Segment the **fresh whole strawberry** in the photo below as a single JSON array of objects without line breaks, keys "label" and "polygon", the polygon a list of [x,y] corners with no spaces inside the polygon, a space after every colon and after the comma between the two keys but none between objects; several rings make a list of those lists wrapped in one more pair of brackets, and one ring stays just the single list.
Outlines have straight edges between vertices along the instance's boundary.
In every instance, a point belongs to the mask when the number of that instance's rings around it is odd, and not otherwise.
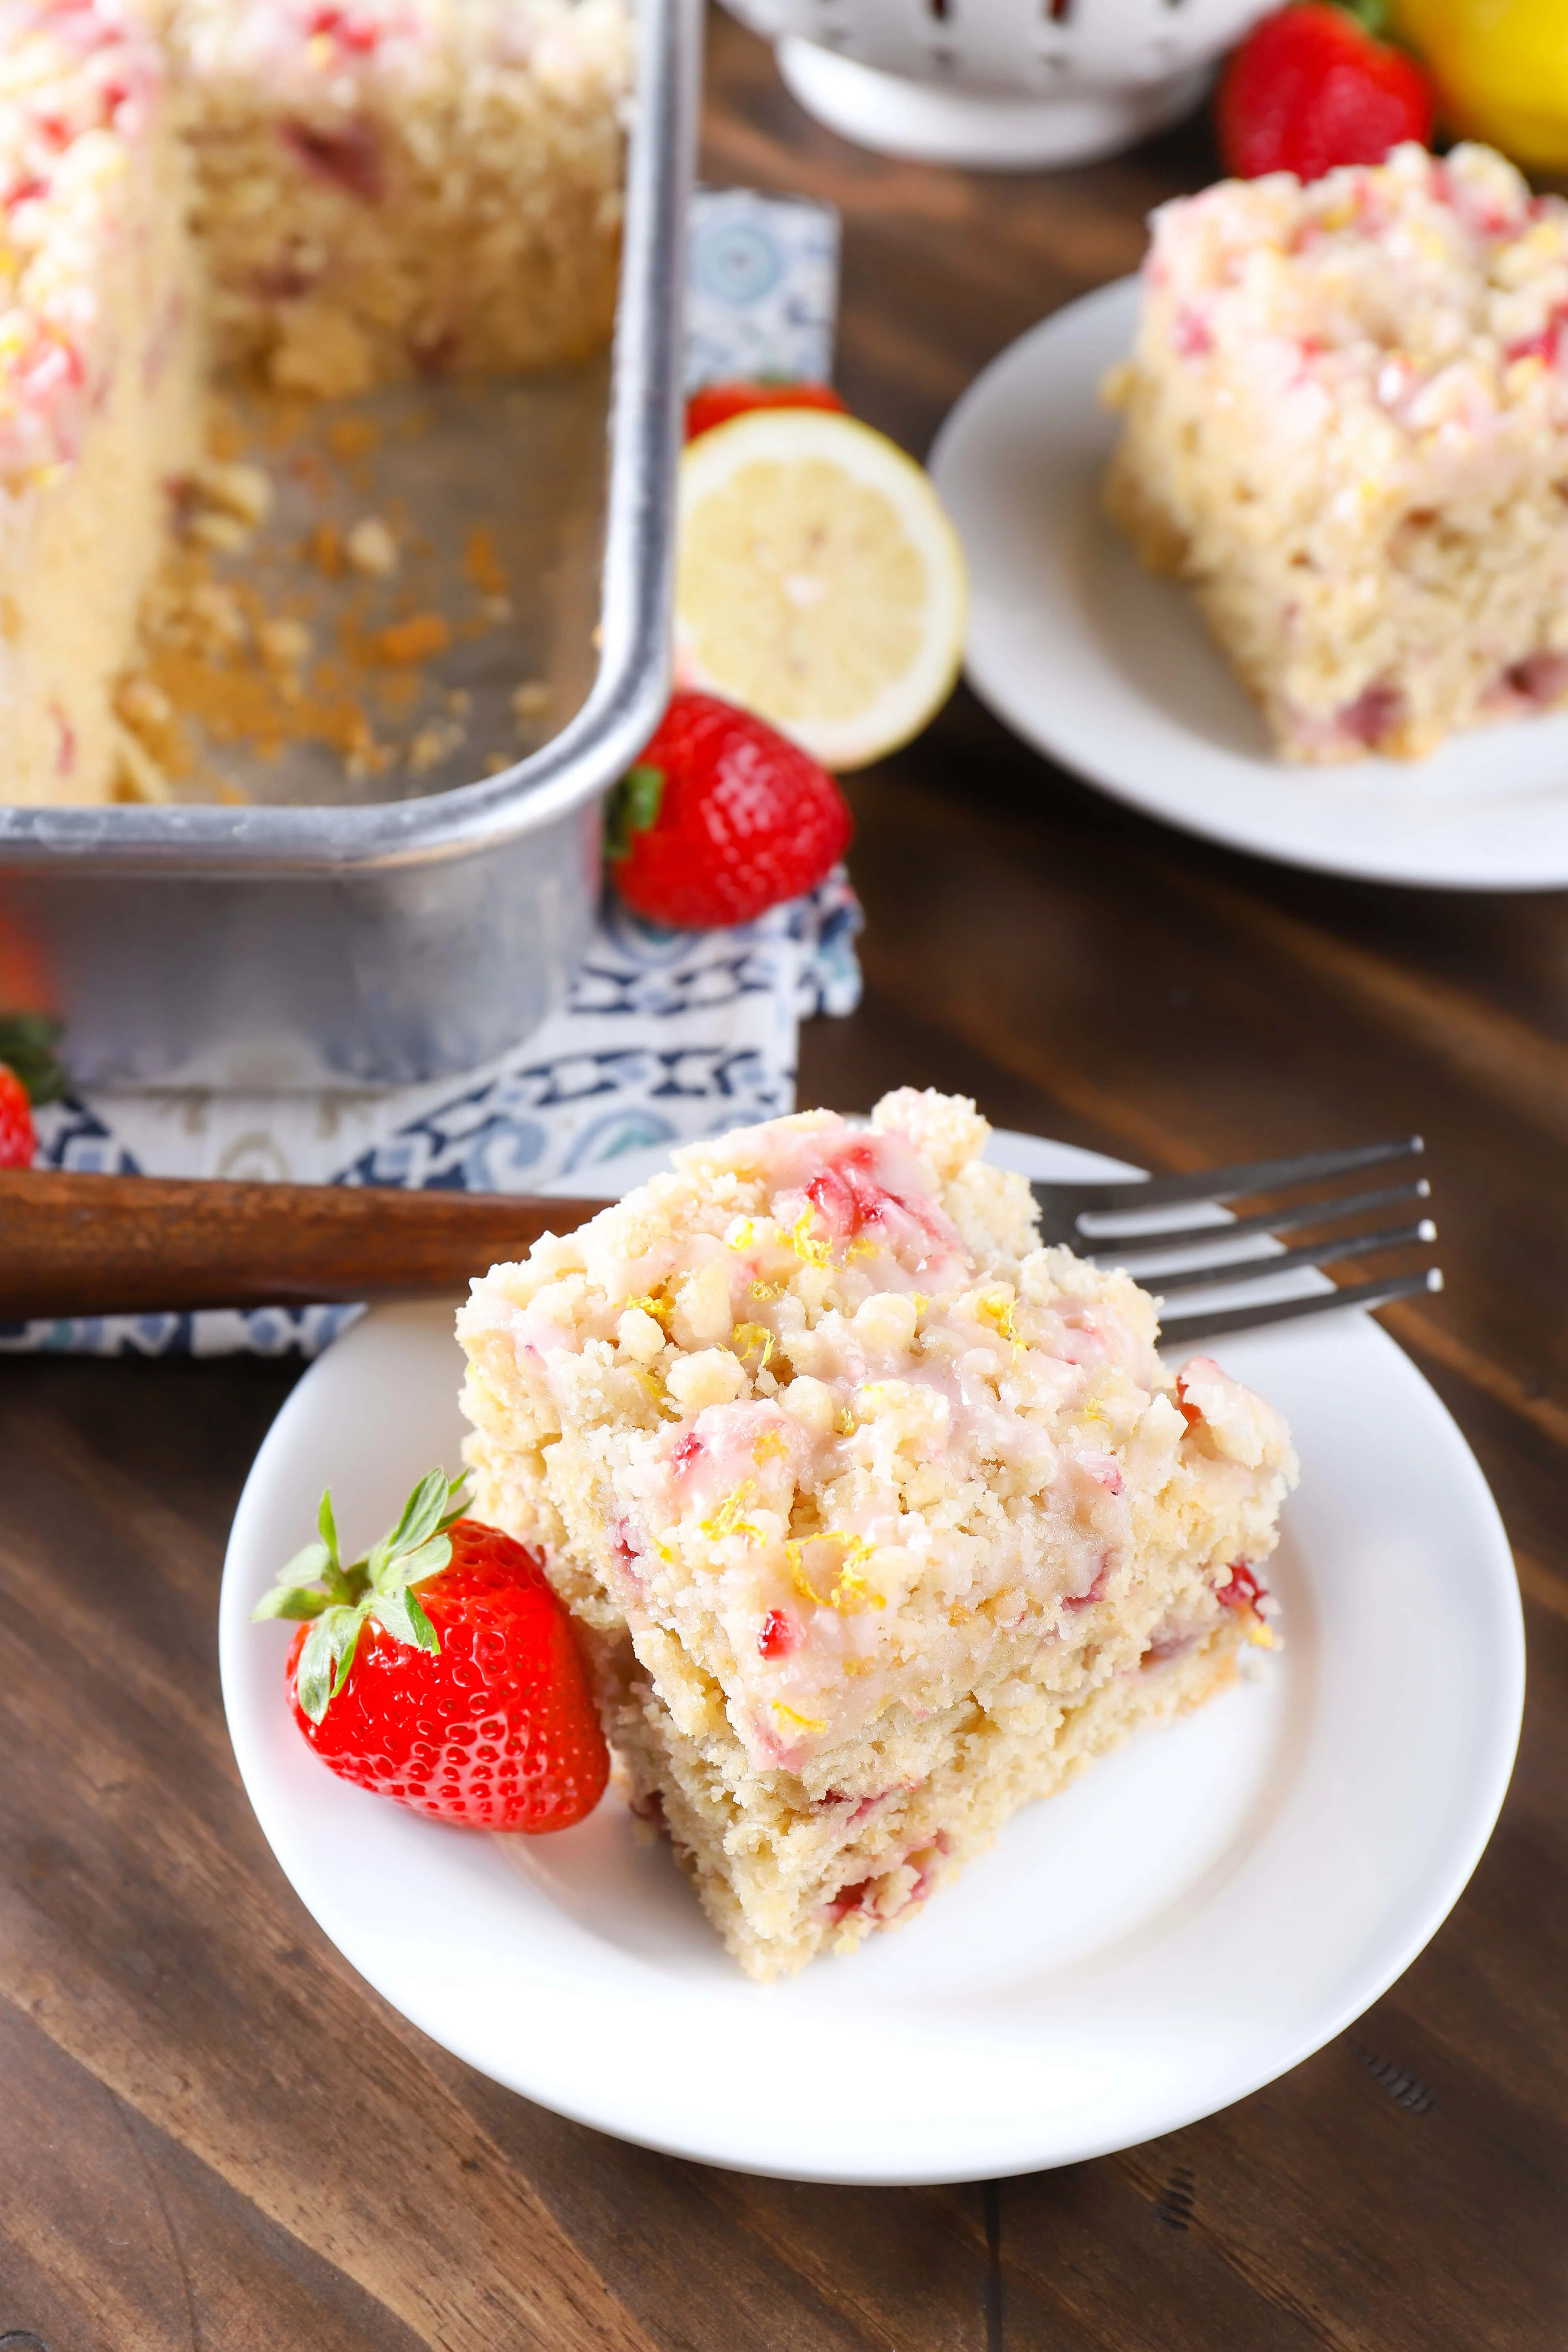
[{"label": "fresh whole strawberry", "polygon": [[677,929],[705,929],[742,923],[820,883],[844,851],[853,833],[849,811],[832,778],[810,756],[763,721],[707,694],[681,691],[673,696],[662,724],[611,800],[605,849],[620,896],[637,913]]},{"label": "fresh whole strawberry", "polygon": [[814,383],[760,380],[708,384],[699,389],[687,402],[684,439],[689,443],[705,432],[741,415],[759,409],[805,407],[847,414],[846,404],[828,385]]},{"label": "fresh whole strawberry", "polygon": [[395,1528],[360,1562],[342,1564],[329,1494],[318,1516],[321,1540],[300,1552],[254,1612],[257,1618],[303,1619],[288,1656],[288,1688],[295,1718],[310,1747],[340,1776],[421,1812],[489,1830],[542,1832],[570,1827],[594,1810],[607,1782],[608,1755],[569,1617],[535,1556],[501,1532],[461,1515],[458,1482],[435,1470],[413,1492]]},{"label": "fresh whole strawberry", "polygon": [[1299,0],[1256,25],[1228,60],[1216,96],[1217,128],[1224,162],[1231,174],[1249,178],[1281,170],[1310,182],[1339,165],[1379,163],[1402,141],[1430,144],[1435,120],[1434,85],[1413,56],[1381,40],[1363,20],[1378,1],[1355,11],[1321,0]]},{"label": "fresh whole strawberry", "polygon": [[0,1014],[0,1169],[26,1169],[32,1165],[38,1146],[32,1107],[56,1098],[64,1091],[65,1080],[50,1051],[59,1025],[47,1015],[33,1013]]}]

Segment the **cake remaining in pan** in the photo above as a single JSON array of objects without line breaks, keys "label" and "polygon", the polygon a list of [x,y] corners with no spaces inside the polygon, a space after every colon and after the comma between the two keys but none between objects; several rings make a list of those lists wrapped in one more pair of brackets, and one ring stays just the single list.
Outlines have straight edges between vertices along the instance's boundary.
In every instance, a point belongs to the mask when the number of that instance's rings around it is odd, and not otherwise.
[{"label": "cake remaining in pan", "polygon": [[174,0],[168,35],[184,99],[196,183],[195,224],[208,278],[219,360],[259,360],[276,383],[316,394],[348,394],[409,373],[516,372],[581,356],[603,343],[612,324],[621,209],[622,110],[630,83],[630,24],[619,0],[358,0],[325,6],[295,0]]},{"label": "cake remaining in pan", "polygon": [[207,359],[253,365],[279,388],[325,396],[423,373],[508,373],[581,357],[607,336],[615,299],[630,29],[615,0],[4,0],[0,22],[0,800],[21,803],[136,796],[139,761],[114,717],[114,681],[132,656],[136,612],[162,551],[168,495],[202,467]]},{"label": "cake remaining in pan", "polygon": [[112,688],[132,641],[137,606],[163,546],[167,481],[192,469],[202,455],[203,331],[198,275],[185,225],[188,162],[176,136],[166,72],[157,47],[117,7],[11,6],[0,11],[0,799],[22,803],[107,797],[119,767]]}]

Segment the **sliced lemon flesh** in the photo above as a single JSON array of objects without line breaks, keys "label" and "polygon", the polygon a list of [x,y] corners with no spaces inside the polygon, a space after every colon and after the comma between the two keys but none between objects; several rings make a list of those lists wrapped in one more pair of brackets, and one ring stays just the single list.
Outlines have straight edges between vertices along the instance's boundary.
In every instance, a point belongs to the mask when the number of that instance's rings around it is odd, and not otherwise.
[{"label": "sliced lemon flesh", "polygon": [[744,414],[692,442],[681,457],[676,597],[678,672],[682,685],[709,691],[763,717],[831,769],[855,768],[882,756],[916,735],[952,690],[962,657],[968,591],[962,549],[925,473],[887,437],[844,415],[804,410]]}]

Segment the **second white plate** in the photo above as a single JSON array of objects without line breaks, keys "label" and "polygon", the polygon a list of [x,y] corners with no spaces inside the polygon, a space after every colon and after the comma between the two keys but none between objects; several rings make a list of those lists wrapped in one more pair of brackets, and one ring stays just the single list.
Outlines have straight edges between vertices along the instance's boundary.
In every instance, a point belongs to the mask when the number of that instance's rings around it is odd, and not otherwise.
[{"label": "second white plate", "polygon": [[1206,637],[1194,603],[1178,583],[1148,574],[1099,509],[1101,478],[1119,425],[1097,398],[1104,372],[1130,352],[1137,317],[1137,281],[1122,280],[1058,311],[1008,349],[968,389],[939,434],[930,468],[966,551],[973,583],[966,672],[977,694],[1021,737],[1087,778],[1152,814],[1198,834],[1287,863],[1384,881],[1451,888],[1539,889],[1568,887],[1568,714],[1506,723],[1458,736],[1419,763],[1372,760],[1336,769],[1287,765],[1272,753],[1263,721]]},{"label": "second white plate", "polygon": [[[896,2185],[991,2177],[1075,2161],[1177,2128],[1268,2082],[1343,2029],[1407,1966],[1458,1897],[1485,1843],[1511,1769],[1523,1686],[1521,1615],[1510,1550],[1482,1475],[1436,1396],[1384,1331],[1352,1313],[1227,1344],[1225,1360],[1289,1415],[1303,1464],[1271,1581],[1288,1644],[1259,1678],[1100,1762],[1067,1793],[1019,1814],[996,1844],[908,1927],[771,1989],[750,1984],[726,1957],[665,1847],[642,1846],[613,1795],[576,1830],[539,1839],[477,1834],[429,1822],[332,1778],[300,1739],[284,1697],[288,1626],[248,1622],[276,1568],[311,1535],[318,1494],[331,1483],[346,1540],[359,1547],[388,1523],[414,1479],[435,1462],[458,1466],[460,1357],[445,1308],[373,1312],[305,1374],[262,1446],[237,1511],[224,1577],[219,1642],[227,1720],[246,1788],[282,1870],[330,1938],[395,2009],[469,2063],[528,2096],[601,2129],[683,2157],[796,2179]],[[1129,1172],[1069,1148],[1004,1134],[994,1157],[1042,1177]]]}]

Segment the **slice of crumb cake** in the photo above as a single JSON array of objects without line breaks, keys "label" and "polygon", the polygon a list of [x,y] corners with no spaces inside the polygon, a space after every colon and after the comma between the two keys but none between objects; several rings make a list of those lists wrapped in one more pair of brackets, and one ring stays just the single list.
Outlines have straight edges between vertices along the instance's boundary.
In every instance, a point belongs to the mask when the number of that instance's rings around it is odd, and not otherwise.
[{"label": "slice of crumb cake", "polygon": [[1147,563],[1191,582],[1212,635],[1258,701],[1286,758],[1315,762],[1426,754],[1455,729],[1555,706],[1568,691],[1568,201],[1532,191],[1501,155],[1463,144],[1442,159],[1405,144],[1382,165],[1340,169],[1304,185],[1287,173],[1219,184],[1155,213],[1134,354],[1107,386],[1125,422],[1108,484],[1108,505]]},{"label": "slice of crumb cake", "polygon": [[1253,1566],[1271,1551],[1295,1461],[1280,1418],[1205,1359],[1173,1380],[1157,1360],[1155,1303],[1128,1277],[1039,1246],[1028,1183],[980,1160],[989,1129],[968,1102],[907,1089],[885,1097],[867,1128],[816,1110],[684,1149],[675,1167],[582,1227],[477,1280],[460,1318],[477,1512],[540,1548],[594,1654],[607,1727],[643,1813],[663,1822],[724,1941],[749,1972],[764,1979],[908,1916],[1022,1804],[1056,1788],[1131,1730],[1204,1700],[1230,1678],[1241,1645],[1268,1638]]}]

